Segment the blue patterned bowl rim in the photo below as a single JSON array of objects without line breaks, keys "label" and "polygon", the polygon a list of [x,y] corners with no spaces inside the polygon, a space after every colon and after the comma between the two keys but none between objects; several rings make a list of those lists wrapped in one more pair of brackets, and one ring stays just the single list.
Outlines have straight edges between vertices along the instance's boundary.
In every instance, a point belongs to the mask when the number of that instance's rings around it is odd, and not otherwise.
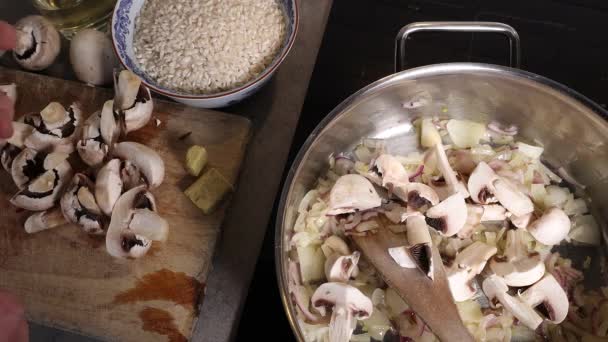
[{"label": "blue patterned bowl rim", "polygon": [[184,99],[216,99],[238,93],[263,81],[276,70],[286,57],[294,44],[299,26],[299,0],[281,0],[280,3],[282,4],[288,20],[288,31],[281,51],[267,68],[255,78],[247,83],[236,88],[222,92],[207,95],[203,94],[192,95],[190,94],[178,93],[170,89],[165,88],[159,85],[142,71],[127,53],[127,37],[131,23],[131,18],[129,12],[134,0],[118,0],[112,17],[111,32],[114,50],[122,65],[142,78],[143,83],[156,92],[166,96]]}]

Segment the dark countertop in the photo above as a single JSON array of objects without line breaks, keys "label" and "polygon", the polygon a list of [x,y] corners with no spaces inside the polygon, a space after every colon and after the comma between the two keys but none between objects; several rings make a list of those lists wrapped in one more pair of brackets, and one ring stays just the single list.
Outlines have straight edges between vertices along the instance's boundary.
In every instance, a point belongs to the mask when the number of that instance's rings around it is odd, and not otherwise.
[{"label": "dark countertop", "polygon": [[[519,33],[522,45],[522,69],[551,78],[585,95],[604,107],[608,102],[608,34],[608,2],[597,0],[512,1],[488,0],[335,0],[289,157],[288,166],[312,130],[333,108],[350,95],[368,84],[393,72],[394,37],[402,26],[416,21],[467,20],[499,21],[512,25]],[[295,339],[283,310],[277,286],[274,261],[274,221],[270,222],[239,329],[239,341],[255,336],[264,328],[264,339],[286,341]],[[408,66],[413,67],[442,62],[480,62],[506,65],[508,61],[508,46],[501,36],[460,34],[416,34],[407,45]],[[272,320],[272,329],[258,322],[260,310]],[[273,214],[276,218],[277,197]],[[289,169],[289,165],[284,172],[283,178]]]}]

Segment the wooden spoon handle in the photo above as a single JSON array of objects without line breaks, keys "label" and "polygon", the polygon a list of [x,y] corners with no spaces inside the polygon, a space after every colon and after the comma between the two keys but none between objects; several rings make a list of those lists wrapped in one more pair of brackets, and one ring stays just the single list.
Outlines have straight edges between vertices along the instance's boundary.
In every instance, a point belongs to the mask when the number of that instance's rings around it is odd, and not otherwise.
[{"label": "wooden spoon handle", "polygon": [[390,241],[390,236],[381,233],[363,237],[353,237],[354,241],[369,261],[373,264],[383,277],[388,285],[395,290],[427,325],[440,340],[466,342],[474,340],[460,318],[458,311],[451,294],[439,252],[437,248],[433,247],[434,273],[434,280],[430,279],[417,269],[401,268],[388,254],[387,246],[391,247],[395,243]]}]

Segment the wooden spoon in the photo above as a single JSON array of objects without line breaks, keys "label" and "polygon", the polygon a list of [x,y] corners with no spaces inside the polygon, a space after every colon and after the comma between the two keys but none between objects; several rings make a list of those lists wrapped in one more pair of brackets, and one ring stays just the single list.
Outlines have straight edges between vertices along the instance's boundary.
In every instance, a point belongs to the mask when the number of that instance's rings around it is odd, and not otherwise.
[{"label": "wooden spoon", "polygon": [[461,342],[474,341],[461,319],[451,294],[439,252],[435,246],[432,247],[432,256],[434,264],[434,280],[432,280],[419,270],[400,267],[388,253],[388,248],[403,246],[406,240],[404,235],[395,234],[385,227],[381,227],[376,234],[365,236],[353,236],[353,240],[358,246],[360,250],[379,272],[390,287],[394,289],[429,327],[438,338],[443,341],[457,341]]}]

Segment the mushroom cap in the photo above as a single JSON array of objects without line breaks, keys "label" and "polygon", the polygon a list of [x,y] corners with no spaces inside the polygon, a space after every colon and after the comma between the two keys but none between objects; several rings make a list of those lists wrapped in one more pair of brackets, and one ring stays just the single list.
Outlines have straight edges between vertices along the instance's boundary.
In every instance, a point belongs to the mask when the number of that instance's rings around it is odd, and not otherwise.
[{"label": "mushroom cap", "polygon": [[[114,155],[122,159],[131,161],[142,173],[145,176],[148,186],[152,189],[160,186],[164,178],[165,170],[164,162],[157,152],[149,147],[139,143],[133,142],[122,142],[115,145],[113,152]],[[366,179],[364,177],[360,176],[362,179]]]},{"label": "mushroom cap", "polygon": [[336,215],[358,211],[363,211],[381,206],[381,199],[374,188],[370,181],[361,175],[353,174],[347,174],[339,178],[334,185],[330,192],[329,206],[328,215]]},{"label": "mushroom cap", "polygon": [[112,42],[107,35],[94,29],[85,29],[80,31],[72,38],[70,46],[70,62],[75,73],[78,79],[88,84],[99,85],[107,84],[113,81],[113,69],[117,63],[113,49]]},{"label": "mushroom cap", "polygon": [[156,207],[152,194],[147,190],[145,186],[138,186],[122,194],[116,203],[112,212],[111,220],[106,236],[106,248],[109,254],[115,257],[122,258],[137,258],[143,256],[151,246],[151,240],[156,239],[164,240],[168,233],[168,223],[155,212]]},{"label": "mushroom cap", "polygon": [[554,207],[548,210],[538,219],[530,224],[528,230],[536,240],[546,245],[550,246],[558,244],[565,238],[566,238],[569,232],[571,224],[569,217],[565,214],[563,210]]},{"label": "mushroom cap", "polygon": [[447,270],[447,278],[449,287],[454,301],[459,302],[465,301],[471,299],[475,296],[476,292],[471,283],[470,272],[468,269],[462,268],[451,268]]},{"label": "mushroom cap", "polygon": [[472,285],[472,281],[476,275],[480,274],[484,268],[488,260],[497,253],[497,247],[478,241],[476,241],[457,254],[453,264],[447,271],[448,282],[455,301],[459,302],[472,299],[476,292]]},{"label": "mushroom cap", "polygon": [[485,204],[497,202],[497,200],[494,196],[494,188],[493,183],[498,177],[491,167],[485,162],[481,161],[473,171],[468,180],[468,190],[472,200],[476,203]]},{"label": "mushroom cap", "polygon": [[505,283],[510,286],[519,287],[529,286],[539,280],[545,274],[545,265],[542,261],[539,254],[537,254],[530,257],[517,260],[512,262],[504,261],[498,258],[494,258],[491,260],[489,265],[491,270],[496,274],[504,279]]},{"label": "mushroom cap", "polygon": [[335,282],[327,282],[318,287],[311,299],[314,308],[324,317],[326,313],[326,307],[334,307],[334,312],[337,312],[336,308],[343,308],[350,311],[356,319],[366,319],[373,313],[373,305],[370,299],[366,296],[357,288],[347,284]]},{"label": "mushroom cap", "polygon": [[443,236],[451,236],[457,233],[463,228],[466,222],[468,213],[465,201],[463,197],[459,192],[455,193],[438,204],[429,209],[426,213],[427,218],[426,223],[440,232]]},{"label": "mushroom cap", "polygon": [[406,200],[410,208],[416,209],[420,208],[428,204],[433,206],[439,203],[439,198],[436,192],[429,186],[425,184],[421,183],[408,183],[407,186],[407,196]]},{"label": "mushroom cap", "polygon": [[382,186],[386,187],[389,186],[396,186],[409,183],[409,176],[402,164],[393,156],[389,154],[382,154],[375,160],[374,165],[377,169],[379,174],[382,178]]},{"label": "mushroom cap", "polygon": [[118,159],[112,159],[107,163],[98,171],[95,184],[95,195],[98,204],[102,212],[107,216],[111,216],[115,204],[122,192],[123,188],[123,183],[120,174],[121,161]]},{"label": "mushroom cap", "polygon": [[482,286],[483,291],[490,301],[498,300],[503,307],[516,317],[519,321],[530,329],[534,330],[542,323],[543,319],[540,315],[537,314],[531,306],[518,298],[512,296],[507,293],[508,287],[502,278],[496,275],[491,275],[483,281]]},{"label": "mushroom cap", "polygon": [[503,257],[493,258],[490,262],[490,267],[493,272],[504,279],[507,285],[520,287],[524,286],[528,286],[538,281],[545,274],[545,265],[539,253],[529,253],[526,243],[523,239],[524,230],[509,230],[506,234],[506,243]]},{"label": "mushroom cap", "polygon": [[553,276],[548,272],[544,277],[521,294],[520,299],[533,308],[543,304],[549,316],[545,318],[555,324],[559,324],[566,318],[569,307],[569,303],[567,295],[565,291]]},{"label": "mushroom cap", "polygon": [[325,272],[327,280],[331,282],[342,282],[346,283],[357,269],[357,265],[360,257],[360,252],[356,251],[351,255],[343,255],[335,254],[326,259],[325,266]]},{"label": "mushroom cap", "polygon": [[517,189],[517,187],[512,184],[507,180],[503,178],[498,178],[493,183],[495,196],[504,207],[515,216],[522,216],[530,213],[534,211],[534,205],[528,196]]},{"label": "mushroom cap", "polygon": [[483,213],[480,219],[482,223],[483,222],[489,222],[504,221],[507,217],[507,211],[503,206],[494,204],[492,205],[482,205]]},{"label": "mushroom cap", "polygon": [[24,68],[30,70],[42,70],[48,67],[54,62],[60,51],[61,45],[61,39],[59,34],[51,22],[39,15],[31,15],[21,19],[14,25],[17,32],[17,43],[13,53],[15,60]]},{"label": "mushroom cap", "polygon": [[17,207],[33,211],[43,211],[51,208],[59,198],[63,189],[70,179],[72,173],[72,169],[68,161],[65,160],[53,169],[48,170],[11,198],[10,202]]}]

